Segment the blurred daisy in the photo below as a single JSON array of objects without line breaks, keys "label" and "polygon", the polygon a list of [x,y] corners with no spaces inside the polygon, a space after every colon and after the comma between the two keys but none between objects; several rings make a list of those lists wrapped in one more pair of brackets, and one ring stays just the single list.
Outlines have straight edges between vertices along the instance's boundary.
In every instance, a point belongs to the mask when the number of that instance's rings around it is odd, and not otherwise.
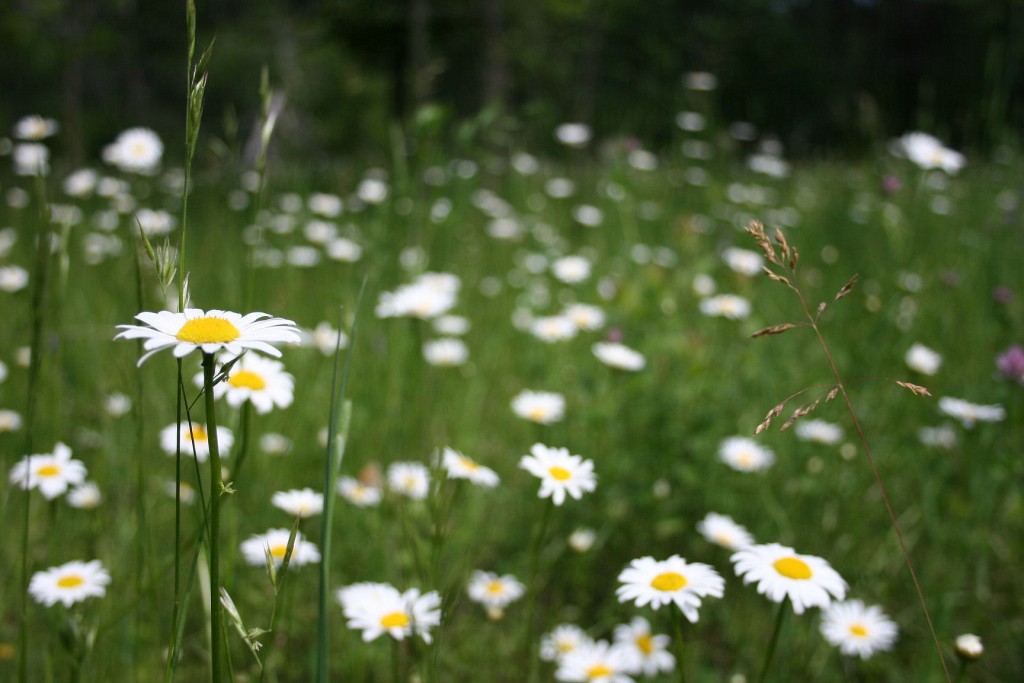
[{"label": "blurred daisy", "polygon": [[715,281],[710,275],[702,273],[694,276],[691,286],[693,291],[697,296],[702,298],[712,295],[717,290],[717,285]]},{"label": "blurred daisy", "polygon": [[[294,376],[284,371],[283,363],[252,353],[246,353],[229,369],[227,377],[214,385],[214,398],[225,398],[231,407],[238,408],[248,400],[259,414],[269,413],[274,407],[284,409],[292,404],[294,392]],[[218,359],[221,362],[217,369],[217,375],[221,373],[223,367],[237,358],[231,354],[225,354]],[[204,379],[201,372],[195,378],[196,385],[202,387]]]},{"label": "blurred daisy", "polygon": [[[269,529],[265,534],[254,534],[241,543],[241,550],[247,563],[254,566],[265,566],[268,552],[276,567],[280,567],[284,561],[291,533],[290,529]],[[321,558],[319,551],[314,544],[306,540],[301,532],[296,532],[289,564],[289,568],[295,568],[312,563],[318,563]]]},{"label": "blurred daisy", "polygon": [[13,130],[13,134],[16,139],[38,141],[55,135],[59,129],[57,121],[51,118],[47,118],[37,115],[28,115],[18,120],[15,125]]},{"label": "blurred daisy", "polygon": [[942,356],[932,349],[919,343],[915,343],[910,348],[905,355],[904,359],[906,364],[910,369],[925,375],[931,376],[936,374],[940,367],[942,362]]},{"label": "blurred daisy", "polygon": [[267,432],[260,436],[259,442],[260,450],[271,455],[285,455],[290,451],[292,444],[289,438],[279,433],[271,432]]},{"label": "blurred daisy", "polygon": [[94,482],[89,481],[83,483],[72,489],[67,493],[66,498],[67,503],[73,507],[80,509],[93,509],[98,507],[102,501],[102,496],[98,485]]},{"label": "blurred daisy", "polygon": [[585,492],[593,491],[596,487],[596,476],[593,471],[593,460],[584,460],[580,455],[573,455],[565,448],[554,448],[538,443],[531,446],[531,454],[521,458],[519,466],[542,480],[538,495],[541,499],[550,497],[556,506],[562,505],[567,494],[578,501]]},{"label": "blurred daisy", "polygon": [[543,424],[548,424],[562,420],[564,416],[565,406],[565,399],[561,394],[550,392],[524,390],[512,398],[512,409],[516,415],[527,420]]},{"label": "blurred daisy", "polygon": [[835,602],[824,608],[822,612],[821,633],[829,643],[839,648],[841,654],[848,656],[858,656],[863,659],[867,659],[877,652],[890,649],[896,641],[898,629],[894,621],[888,618],[878,606],[867,606],[859,599],[840,602]]},{"label": "blurred daisy", "polygon": [[642,354],[620,343],[614,342],[597,342],[592,347],[593,354],[603,363],[617,369],[629,371],[639,371],[645,367],[646,361]]},{"label": "blurred daisy", "polygon": [[301,330],[301,345],[308,346],[316,347],[325,356],[334,354],[337,348],[345,348],[347,345],[347,336],[342,332],[332,327],[330,323],[326,322],[321,322],[312,330]]},{"label": "blurred daisy", "polygon": [[974,634],[967,633],[957,636],[954,643],[956,652],[962,659],[969,660],[975,660],[981,657],[984,651],[983,643],[980,637]]},{"label": "blurred daisy", "polygon": [[401,286],[393,292],[381,292],[375,312],[378,318],[401,317],[412,317],[422,319],[433,319],[448,312],[456,304],[456,295],[454,291],[434,287],[421,283],[416,283]]},{"label": "blurred daisy", "polygon": [[478,463],[472,459],[449,447],[443,448],[442,464],[450,479],[467,479],[473,483],[486,488],[493,488],[499,484],[499,477],[493,470]]},{"label": "blurred daisy", "polygon": [[27,270],[17,265],[0,266],[0,290],[8,292],[14,292],[25,288],[29,281],[29,275]]},{"label": "blurred daisy", "polygon": [[633,683],[633,679],[626,673],[629,661],[629,655],[624,647],[617,645],[610,645],[607,641],[600,640],[582,643],[561,657],[555,676],[557,681],[604,683]]},{"label": "blurred daisy", "polygon": [[536,318],[530,323],[530,330],[531,334],[541,340],[550,343],[571,339],[577,335],[577,327],[572,320],[562,314],[553,316],[544,316]]},{"label": "blurred daisy", "polygon": [[697,530],[704,538],[710,542],[730,550],[738,550],[754,543],[754,538],[745,528],[734,521],[730,516],[709,512],[697,525]]},{"label": "blurred daisy", "polygon": [[294,517],[308,518],[322,513],[324,503],[322,494],[307,487],[302,489],[296,489],[274,493],[271,500],[273,505]]},{"label": "blurred daisy", "polygon": [[132,404],[131,398],[124,394],[119,392],[113,392],[104,398],[104,410],[110,417],[120,417],[127,414],[131,410]]},{"label": "blurred daisy", "polygon": [[512,575],[499,576],[496,573],[478,570],[474,570],[467,586],[467,592],[471,600],[484,606],[493,618],[500,618],[502,612],[508,605],[522,597],[525,592],[525,586]]},{"label": "blurred daisy", "polygon": [[814,419],[798,421],[795,426],[795,433],[801,440],[819,443],[829,445],[833,445],[839,443],[843,436],[842,428],[838,425],[823,420]]},{"label": "blurred daisy", "polygon": [[571,549],[578,553],[583,553],[589,551],[593,546],[596,540],[596,533],[593,529],[587,528],[578,528],[571,533],[567,541]]},{"label": "blurred daisy", "polygon": [[425,342],[423,346],[423,356],[428,363],[435,366],[450,367],[462,365],[467,361],[469,353],[468,348],[462,340],[454,337],[447,337]]},{"label": "blurred daisy", "polygon": [[18,412],[6,409],[0,409],[0,433],[17,430],[21,428],[22,424],[22,418]]},{"label": "blurred daisy", "polygon": [[676,554],[666,560],[658,561],[649,556],[635,559],[619,574],[618,579],[622,584],[615,592],[620,602],[633,601],[639,608],[649,604],[654,610],[671,603],[679,607],[689,622],[696,623],[698,619],[697,609],[701,604],[701,598],[706,596],[721,597],[724,593],[724,580],[711,566],[700,563],[689,563]]},{"label": "blurred daisy", "polygon": [[601,308],[593,305],[578,303],[568,305],[564,308],[561,314],[563,317],[567,318],[575,325],[577,329],[584,331],[590,331],[599,329],[605,325],[606,316]]},{"label": "blurred daisy", "polygon": [[[186,505],[190,505],[194,502],[196,493],[194,488],[185,481],[180,481],[180,502]],[[167,496],[174,499],[178,493],[178,485],[174,480],[164,482],[163,489]]]},{"label": "blurred daisy", "polygon": [[350,629],[363,630],[362,637],[365,642],[369,642],[386,633],[397,640],[416,634],[429,644],[432,640],[430,632],[431,628],[439,626],[441,621],[441,598],[435,590],[422,595],[418,589],[410,589],[401,593],[391,585],[379,583],[358,583],[338,589],[337,595]]},{"label": "blurred daisy", "polygon": [[593,642],[581,628],[573,624],[561,624],[542,636],[540,648],[540,656],[545,661],[560,661],[562,657],[583,645]]},{"label": "blurred daisy", "polygon": [[591,264],[589,260],[583,256],[571,255],[556,259],[551,265],[551,271],[553,276],[557,279],[568,284],[573,284],[581,282],[590,277],[591,271]]},{"label": "blurred daisy", "polygon": [[564,145],[577,148],[586,146],[589,142],[591,138],[591,130],[589,126],[584,123],[564,123],[557,126],[554,132],[556,140]]},{"label": "blurred daisy", "polygon": [[22,143],[14,146],[13,153],[14,170],[17,175],[30,176],[45,175],[49,173],[49,149],[41,143]]},{"label": "blurred daisy", "polygon": [[110,575],[98,559],[89,562],[73,561],[35,573],[31,578],[28,589],[33,598],[39,603],[49,607],[59,602],[68,607],[76,603],[92,597],[104,597],[106,586],[110,584]]},{"label": "blurred daisy", "polygon": [[735,247],[725,248],[722,254],[722,258],[728,267],[735,272],[743,275],[752,276],[762,272],[763,258],[760,254],[754,251]]},{"label": "blurred daisy", "polygon": [[379,487],[363,483],[352,477],[341,477],[336,484],[338,494],[342,496],[347,501],[359,507],[372,507],[378,505],[382,497],[382,493]]},{"label": "blurred daisy", "polygon": [[395,462],[388,467],[387,474],[388,485],[391,490],[414,500],[422,500],[426,498],[429,492],[430,479],[429,472],[426,466],[418,462]]},{"label": "blurred daisy", "polygon": [[157,172],[163,153],[163,145],[158,135],[152,129],[138,127],[126,130],[119,134],[113,143],[103,149],[103,160],[107,163],[115,166],[123,172],[131,172],[151,175]]},{"label": "blurred daisy", "polygon": [[183,313],[166,311],[140,313],[135,317],[146,325],[117,325],[121,331],[114,339],[145,339],[143,347],[146,352],[139,360],[139,365],[161,349],[170,348],[177,359],[197,349],[210,354],[223,350],[237,356],[247,348],[279,358],[281,353],[272,343],[299,343],[300,337],[299,330],[292,321],[257,312],[244,315],[227,311],[215,310],[185,309]]},{"label": "blurred daisy", "polygon": [[918,430],[918,437],[922,444],[929,446],[943,448],[948,450],[954,448],[957,442],[957,433],[951,424],[947,423],[936,427],[923,427]]},{"label": "blurred daisy", "polygon": [[333,194],[323,193],[312,193],[307,200],[307,206],[311,212],[327,218],[334,218],[343,212],[343,200],[338,196]]},{"label": "blurred daisy", "polygon": [[939,409],[944,413],[961,421],[964,427],[971,428],[977,422],[992,422],[1004,420],[1006,415],[1004,407],[998,404],[988,405],[975,404],[962,399],[950,397],[942,397],[939,401]]},{"label": "blurred daisy", "polygon": [[846,596],[847,584],[835,570],[821,557],[798,554],[791,548],[775,543],[749,546],[733,554],[731,558],[737,576],[742,577],[745,584],[757,581],[757,591],[773,601],[780,603],[787,598],[791,601],[795,614],[802,614],[807,607],[827,607],[833,598],[841,600]]},{"label": "blurred daisy", "polygon": [[140,208],[134,216],[138,226],[149,237],[166,235],[176,227],[177,221],[171,214],[163,210],[153,210],[146,208]]},{"label": "blurred daisy", "polygon": [[447,336],[458,336],[466,334],[470,328],[470,322],[465,317],[453,314],[449,314],[436,318],[433,322],[434,329],[438,333]]},{"label": "blurred daisy", "polygon": [[747,437],[734,436],[724,439],[719,448],[719,458],[733,469],[744,472],[760,471],[768,468],[774,463],[775,457],[773,452],[767,447]]},{"label": "blurred daisy", "polygon": [[327,242],[324,247],[326,255],[332,260],[349,263],[360,261],[363,251],[362,247],[356,242],[345,237],[336,237]]},{"label": "blurred daisy", "polygon": [[64,494],[70,486],[81,485],[85,480],[87,472],[85,465],[80,461],[72,459],[72,449],[58,441],[52,453],[36,454],[27,456],[13,466],[9,475],[9,481],[23,489],[38,489],[46,499],[52,500]]},{"label": "blurred daisy", "polygon": [[948,148],[936,138],[929,134],[921,132],[912,132],[904,135],[894,144],[894,152],[903,156],[923,170],[941,169],[950,174],[956,174],[965,164],[965,159],[963,155]]},{"label": "blurred daisy", "polygon": [[669,636],[662,634],[653,635],[649,623],[645,618],[637,616],[630,623],[616,626],[614,632],[615,643],[623,648],[628,655],[624,670],[631,674],[642,674],[647,677],[653,677],[663,672],[668,673],[675,669],[675,657],[667,650],[670,640]]},{"label": "blurred daisy", "polygon": [[383,179],[376,177],[368,177],[363,179],[357,187],[356,194],[359,199],[366,204],[374,205],[379,204],[386,200],[389,194],[389,188],[387,184]]},{"label": "blurred daisy", "polygon": [[722,294],[702,299],[700,305],[701,312],[710,317],[723,317],[734,320],[746,318],[750,312],[750,303],[745,298],[731,294]]},{"label": "blurred daisy", "polygon": [[[179,435],[182,455],[193,456],[200,462],[205,462],[210,454],[209,435],[205,425],[193,422],[190,431],[188,422],[183,422],[178,425],[170,425],[161,430],[160,437],[161,447],[167,455],[172,456],[176,454]],[[217,426],[217,433],[218,449],[222,457],[227,455],[233,444],[233,434],[228,427]]]}]

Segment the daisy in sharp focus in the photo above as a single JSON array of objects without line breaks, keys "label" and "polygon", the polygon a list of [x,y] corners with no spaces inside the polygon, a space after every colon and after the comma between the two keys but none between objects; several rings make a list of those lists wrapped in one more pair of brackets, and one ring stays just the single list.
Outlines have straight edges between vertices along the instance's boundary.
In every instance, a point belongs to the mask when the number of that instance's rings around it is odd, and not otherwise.
[{"label": "daisy in sharp focus", "polygon": [[[284,363],[251,353],[245,353],[228,371],[227,377],[214,385],[214,398],[226,397],[227,403],[236,409],[248,400],[259,414],[267,414],[275,407],[283,409],[291,405],[294,395],[294,376],[284,371]],[[217,369],[215,375],[220,375],[223,367],[236,358],[234,355],[226,354],[218,359],[222,363]],[[198,373],[195,378],[196,385],[202,387],[204,383],[203,373]]]},{"label": "daisy in sharp focus", "polygon": [[449,447],[444,447],[442,457],[442,465],[445,469],[449,479],[467,479],[473,483],[486,488],[494,488],[500,481],[498,475],[491,469],[478,463],[461,453]]},{"label": "daisy in sharp focus", "polygon": [[744,472],[749,472],[767,469],[774,463],[775,458],[774,454],[770,449],[747,437],[734,436],[724,439],[719,448],[719,459],[734,469]]},{"label": "daisy in sharp focus", "polygon": [[85,465],[80,461],[72,459],[72,449],[58,441],[52,453],[28,455],[13,466],[9,475],[9,481],[23,489],[38,489],[46,499],[52,500],[64,494],[70,486],[76,486],[84,483],[87,472]]},{"label": "daisy in sharp focus", "polygon": [[[281,567],[286,554],[288,543],[291,533],[290,529],[270,529],[266,533],[253,535],[241,543],[241,550],[247,563],[256,566],[266,566],[266,559],[268,552],[276,567]],[[319,551],[314,544],[306,540],[301,532],[296,532],[289,564],[289,568],[296,568],[306,564],[318,563],[321,558]]]},{"label": "daisy in sharp focus", "polygon": [[629,654],[622,645],[612,645],[603,640],[582,643],[559,659],[559,666],[555,673],[556,681],[603,683],[633,683],[633,679],[627,673]]},{"label": "daisy in sharp focus", "polygon": [[323,495],[308,488],[277,492],[272,495],[271,503],[293,517],[308,518],[322,513],[324,504]]},{"label": "daisy in sharp focus", "polygon": [[734,521],[730,516],[709,512],[697,525],[697,530],[707,541],[734,551],[753,544],[755,539],[745,528]]},{"label": "daisy in sharp focus", "polygon": [[180,358],[198,349],[207,354],[212,354],[222,350],[237,356],[245,350],[250,349],[279,358],[282,353],[271,344],[278,343],[298,343],[301,339],[299,330],[292,321],[257,312],[242,315],[234,312],[216,310],[186,309],[183,313],[165,311],[140,313],[135,317],[146,325],[119,325],[120,332],[114,339],[144,339],[143,348],[146,352],[139,360],[139,365],[160,350],[171,349],[174,356]]},{"label": "daisy in sharp focus", "polygon": [[98,559],[89,562],[73,561],[35,573],[31,578],[28,590],[34,599],[39,603],[49,607],[59,602],[68,607],[87,598],[104,596],[106,586],[111,582],[110,575]]},{"label": "daisy in sharp focus", "polygon": [[618,579],[622,584],[615,592],[620,602],[633,601],[640,607],[650,604],[655,610],[666,604],[675,603],[690,623],[696,623],[698,619],[697,609],[701,604],[701,598],[706,596],[721,597],[724,593],[724,580],[711,566],[700,563],[689,563],[676,554],[661,562],[649,556],[633,560],[628,567],[619,574]]},{"label": "daisy in sharp focus", "polygon": [[662,634],[653,634],[649,623],[644,617],[636,617],[628,624],[621,624],[615,627],[614,634],[615,643],[623,648],[628,655],[628,660],[625,664],[626,672],[632,674],[642,674],[646,677],[653,677],[662,672],[668,673],[675,669],[675,658],[668,650],[670,640],[669,636]]},{"label": "daisy in sharp focus", "polygon": [[394,587],[388,584],[366,582],[343,587],[335,594],[341,604],[350,629],[363,630],[362,637],[365,642],[369,642],[386,633],[397,640],[416,634],[429,644],[432,639],[430,630],[441,623],[441,597],[435,590],[422,595],[416,588],[400,592]]},{"label": "daisy in sharp focus", "polygon": [[865,660],[880,651],[891,649],[897,638],[898,626],[877,606],[867,606],[859,599],[840,602],[835,602],[823,609],[822,614],[821,633],[828,642],[839,648],[841,654],[848,656],[858,656]]},{"label": "daisy in sharp focus", "polygon": [[[180,445],[182,454],[195,457],[199,462],[206,462],[210,452],[209,439],[209,434],[205,425],[193,423],[190,428],[188,422],[183,422],[178,425],[170,425],[161,430],[160,437],[161,447],[167,455],[174,456],[177,451],[177,446],[180,433]],[[217,437],[218,449],[222,457],[227,456],[233,444],[233,434],[227,427],[217,426]]]},{"label": "daisy in sharp focus", "polygon": [[775,543],[749,546],[733,554],[731,558],[737,576],[742,577],[745,584],[757,581],[757,591],[778,604],[787,598],[791,601],[795,614],[802,614],[807,607],[827,607],[833,598],[841,600],[845,597],[847,585],[840,575],[821,557],[798,554],[791,548]]},{"label": "daisy in sharp focus", "polygon": [[565,402],[563,395],[552,392],[524,390],[512,398],[512,410],[519,417],[541,424],[548,424],[562,420],[564,416]]},{"label": "daisy in sharp focus", "polygon": [[580,455],[573,455],[565,448],[554,448],[538,443],[531,446],[531,454],[522,457],[518,466],[541,479],[541,486],[538,495],[541,499],[550,497],[556,506],[562,505],[567,494],[578,501],[585,492],[593,491],[596,487],[596,476],[593,470],[593,460],[584,460]]}]

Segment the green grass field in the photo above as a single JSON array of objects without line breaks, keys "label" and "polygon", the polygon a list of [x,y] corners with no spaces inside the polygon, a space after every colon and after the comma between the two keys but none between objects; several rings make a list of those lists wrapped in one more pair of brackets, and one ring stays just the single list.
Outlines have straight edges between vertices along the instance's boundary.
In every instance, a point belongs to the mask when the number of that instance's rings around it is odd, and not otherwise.
[{"label": "green grass field", "polygon": [[[271,167],[262,211],[235,171],[199,159],[184,244],[192,307],[280,315],[309,330],[324,322],[353,333],[339,360],[350,363],[351,420],[340,474],[372,483],[396,461],[416,461],[432,468],[433,488],[424,502],[388,490],[375,508],[335,499],[329,583],[329,680],[525,681],[535,660],[538,680],[555,680],[556,665],[536,658],[540,637],[562,622],[579,625],[592,639],[611,639],[615,626],[642,615],[678,649],[672,605],[657,610],[617,601],[618,575],[635,558],[678,556],[711,565],[726,580],[722,598],[704,598],[697,623],[682,623],[686,681],[757,681],[774,631],[778,607],[736,576],[727,550],[702,537],[696,526],[710,511],[729,515],[762,544],[779,543],[824,559],[850,584],[847,596],[881,607],[900,629],[893,647],[866,659],[842,656],[820,633],[821,610],[786,611],[766,681],[945,681],[934,642],[861,443],[841,398],[823,404],[799,422],[821,419],[842,429],[837,443],[812,442],[779,427],[794,409],[828,394],[835,380],[811,329],[751,339],[764,326],[805,320],[796,295],[762,273],[737,273],[722,256],[728,248],[758,251],[744,227],[754,218],[783,231],[801,255],[796,280],[811,306],[830,301],[818,322],[851,397],[905,538],[951,675],[958,680],[1005,682],[1024,679],[1022,428],[1024,386],[997,371],[997,356],[1024,339],[1022,160],[974,161],[956,175],[921,170],[883,150],[864,163],[799,163],[783,178],[757,174],[707,132],[698,134],[715,153],[710,161],[685,157],[677,144],[644,171],[623,152],[544,159],[479,149],[421,152],[383,170],[346,163],[310,174],[296,159]],[[0,408],[17,412],[26,422],[0,434],[5,473],[28,453],[46,453],[65,442],[99,488],[103,501],[84,510],[4,479],[0,605],[0,680],[18,680],[22,628],[27,630],[28,681],[160,681],[174,630],[175,459],[162,452],[159,431],[176,421],[176,361],[161,351],[138,369],[139,345],[112,338],[141,311],[178,310],[164,295],[134,227],[140,209],[166,210],[179,222],[167,239],[180,241],[180,183],[102,168],[102,174],[125,183],[111,195],[68,196],[58,169],[42,182],[57,221],[44,275],[37,264],[41,188],[29,177],[4,175],[0,226],[11,245],[0,256],[0,266],[22,266],[30,284],[0,293],[6,323],[0,329]],[[217,419],[235,435],[224,464],[234,492],[221,498],[220,575],[248,628],[267,627],[259,666],[231,624],[226,635],[234,680],[311,681],[316,662],[319,564],[290,568],[278,602],[265,566],[248,564],[239,546],[249,537],[296,521],[270,502],[275,491],[324,487],[325,431],[331,419],[334,354],[306,344],[282,346],[284,365],[294,379],[294,403],[263,415],[218,402]],[[362,580],[442,593],[442,619],[429,646],[419,637],[365,641],[345,621],[334,591]],[[379,298],[427,272],[454,274],[461,284],[450,312],[468,320],[466,363],[449,367],[428,364],[422,345],[441,336],[431,319],[377,316]],[[103,597],[48,608],[29,598],[22,625],[24,552],[28,575],[73,560],[100,560],[112,578]],[[538,497],[538,480],[517,465],[538,441],[593,460],[597,489],[558,506]],[[209,679],[208,600],[198,581],[187,603],[176,681]],[[473,569],[517,576],[529,593],[494,619],[465,592]],[[529,320],[560,313],[571,302],[600,306],[605,324],[561,341],[545,342],[529,331]],[[444,478],[435,457],[449,445],[501,477],[493,490]],[[723,440],[751,436],[774,452],[775,463],[762,471],[736,471],[718,458]],[[541,425],[514,415],[511,400],[524,389],[562,393],[565,418]],[[967,426],[938,408],[942,396],[1004,407],[1006,419]],[[181,506],[181,586],[187,581],[203,513],[198,502]],[[643,354],[645,368],[627,372],[601,364],[591,346],[611,338]],[[750,315],[733,319],[703,313],[701,286],[748,300]],[[981,635],[986,653],[963,672],[952,643],[962,632]],[[587,258],[590,275],[571,285],[556,278],[551,264],[569,254]],[[39,323],[37,413],[28,424],[29,371],[24,357]],[[934,376],[908,368],[904,355],[917,342],[942,355]],[[185,455],[181,480],[209,494],[209,466]],[[345,206],[337,216],[316,215],[309,205],[314,193],[337,195]],[[198,399],[199,353],[182,363],[187,401]],[[753,432],[773,406],[809,387],[758,437]],[[948,425],[945,445],[923,444],[920,430]],[[593,546],[575,551],[567,541],[580,528],[594,530]],[[300,523],[306,538],[319,546],[323,515]],[[108,407],[112,393],[131,399],[126,414]],[[271,452],[264,436],[284,436],[287,452]],[[926,386],[933,396],[914,396],[895,380]],[[848,297],[830,302],[854,273],[860,277]],[[574,185],[567,197],[550,184],[561,177]],[[203,399],[196,400],[193,421],[206,421]],[[679,670],[652,680],[681,680]]]}]

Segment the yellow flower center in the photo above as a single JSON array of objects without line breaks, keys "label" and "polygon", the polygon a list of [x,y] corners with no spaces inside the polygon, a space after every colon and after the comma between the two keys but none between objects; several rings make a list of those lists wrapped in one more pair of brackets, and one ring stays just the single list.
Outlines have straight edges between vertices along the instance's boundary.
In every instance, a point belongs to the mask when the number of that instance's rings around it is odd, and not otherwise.
[{"label": "yellow flower center", "polygon": [[799,580],[806,580],[812,578],[812,569],[802,560],[795,557],[784,557],[774,562],[773,566],[778,573],[787,578]]},{"label": "yellow flower center", "polygon": [[587,673],[588,679],[594,679],[608,676],[615,672],[610,667],[603,663],[599,663],[587,669]]},{"label": "yellow flower center", "polygon": [[37,475],[43,477],[49,477],[56,476],[60,474],[61,470],[59,466],[55,464],[48,464],[41,467],[37,470]]},{"label": "yellow flower center", "polygon": [[80,576],[75,574],[71,574],[62,577],[57,581],[57,585],[61,588],[69,589],[71,588],[75,588],[85,583],[84,579]]},{"label": "yellow flower center", "polygon": [[645,654],[651,654],[653,651],[653,642],[651,634],[641,634],[636,639],[636,646]]},{"label": "yellow flower center", "polygon": [[665,572],[656,576],[651,582],[651,586],[657,590],[667,592],[678,591],[688,584],[686,577],[676,572]]},{"label": "yellow flower center", "polygon": [[488,583],[487,587],[487,591],[492,594],[499,594],[504,592],[504,585],[502,581],[498,580],[493,580]]},{"label": "yellow flower center", "polygon": [[259,374],[255,372],[247,370],[240,370],[231,374],[227,383],[236,388],[246,388],[257,391],[265,389],[267,385],[265,379]]},{"label": "yellow flower center", "polygon": [[459,463],[465,468],[471,471],[477,470],[480,466],[472,460],[466,457],[459,458]]},{"label": "yellow flower center", "polygon": [[549,468],[549,474],[555,479],[561,481],[566,481],[571,479],[572,475],[570,471],[564,468],[555,466]]},{"label": "yellow flower center", "polygon": [[191,429],[191,439],[195,442],[206,442],[208,439],[208,434],[205,428],[199,425],[193,425]]},{"label": "yellow flower center", "polygon": [[410,621],[408,615],[402,612],[393,612],[383,616],[380,621],[380,625],[388,629],[393,628],[404,628],[408,626]]},{"label": "yellow flower center", "polygon": [[278,559],[283,559],[287,551],[287,544],[278,544],[270,547],[270,553],[273,558]]},{"label": "yellow flower center", "polygon": [[861,623],[855,623],[849,626],[849,630],[852,635],[859,638],[863,638],[868,635],[868,631]]},{"label": "yellow flower center", "polygon": [[176,335],[177,340],[195,344],[218,343],[226,343],[237,340],[240,336],[239,330],[230,322],[222,318],[208,317],[187,320]]},{"label": "yellow flower center", "polygon": [[535,407],[530,409],[528,413],[529,419],[536,421],[541,421],[545,418],[547,414],[544,408],[540,407]]}]

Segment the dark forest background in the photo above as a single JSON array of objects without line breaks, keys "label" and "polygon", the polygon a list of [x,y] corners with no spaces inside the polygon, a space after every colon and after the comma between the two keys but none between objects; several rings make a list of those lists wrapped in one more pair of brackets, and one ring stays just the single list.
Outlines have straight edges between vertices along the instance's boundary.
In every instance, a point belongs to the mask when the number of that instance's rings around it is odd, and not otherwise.
[{"label": "dark forest background", "polygon": [[[676,112],[697,107],[719,122],[747,120],[786,143],[788,155],[854,154],[883,139],[914,129],[928,130],[955,146],[984,151],[997,143],[1016,144],[1024,119],[1024,2],[1018,0],[297,0],[199,0],[200,44],[215,40],[203,134],[242,150],[259,110],[260,72],[266,64],[274,89],[287,99],[279,135],[306,158],[387,150],[396,121],[408,132],[537,147],[550,146],[553,126],[566,121],[588,122],[598,137],[632,136],[655,150],[673,141]],[[165,0],[8,0],[0,5],[0,74],[7,94],[0,101],[0,122],[35,112],[56,118],[63,125],[59,144],[72,160],[96,158],[99,149],[127,126],[148,125],[169,139],[170,157],[183,127],[185,67],[185,3]],[[683,88],[683,74],[702,70],[718,76],[717,90],[696,94]]]}]

